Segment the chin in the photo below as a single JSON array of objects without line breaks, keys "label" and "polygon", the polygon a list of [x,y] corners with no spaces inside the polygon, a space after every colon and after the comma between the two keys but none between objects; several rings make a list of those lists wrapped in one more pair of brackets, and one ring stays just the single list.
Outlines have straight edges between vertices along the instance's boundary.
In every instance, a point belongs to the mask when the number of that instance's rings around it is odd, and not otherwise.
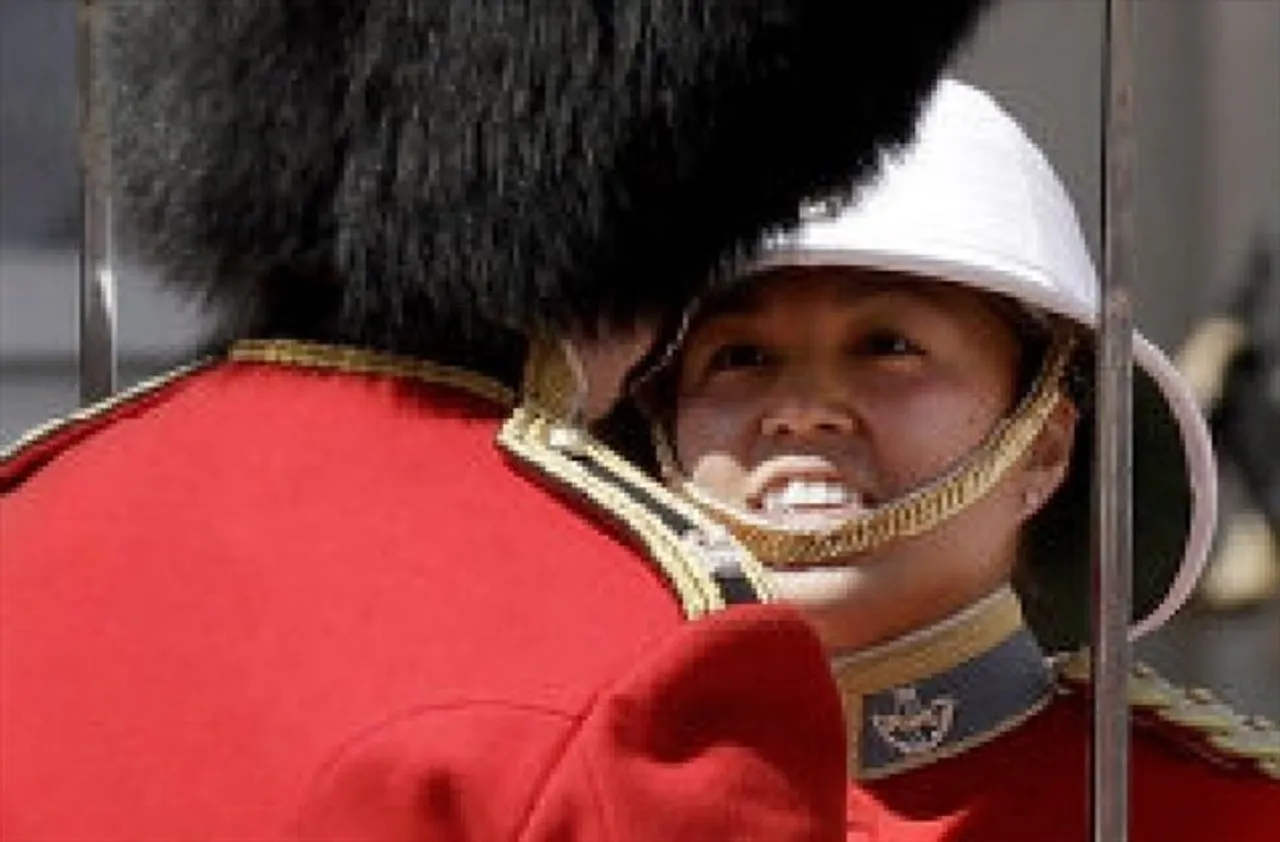
[{"label": "chin", "polygon": [[796,608],[814,629],[828,651],[849,653],[887,642],[938,621],[963,608],[969,601],[973,582],[960,582],[954,577],[938,576],[938,568],[913,562],[922,560],[919,555],[906,557],[881,553],[841,565],[794,569],[769,568],[770,582],[779,599]]},{"label": "chin", "polygon": [[833,653],[861,649],[902,633],[885,627],[874,606],[885,601],[876,598],[873,577],[855,564],[798,570],[770,570],[770,581],[780,599],[798,610],[818,636],[826,650]]},{"label": "chin", "polygon": [[769,568],[770,582],[779,598],[805,611],[847,610],[848,605],[857,601],[868,586],[870,578],[867,571],[858,564],[850,564],[794,569]]}]

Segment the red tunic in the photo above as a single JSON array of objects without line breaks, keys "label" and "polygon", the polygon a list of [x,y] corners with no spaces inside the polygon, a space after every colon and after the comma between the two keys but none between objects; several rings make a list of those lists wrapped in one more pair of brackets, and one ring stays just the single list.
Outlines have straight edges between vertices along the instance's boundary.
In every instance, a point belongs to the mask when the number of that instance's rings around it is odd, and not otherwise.
[{"label": "red tunic", "polygon": [[[848,840],[891,839],[901,842],[1078,842],[1089,839],[1087,746],[1089,738],[1088,701],[1082,693],[1068,691],[1014,730],[957,756],[852,788]],[[1167,725],[1158,725],[1139,716],[1134,732],[1131,763],[1130,840],[1134,842],[1274,842],[1280,832],[1280,780],[1265,773],[1260,766],[1218,751],[1200,750]]]},{"label": "red tunic", "polygon": [[0,462],[0,836],[7,840],[540,840],[822,840],[842,837],[845,785],[839,702],[820,646],[797,616],[777,605],[697,606],[697,572],[643,558],[617,512],[605,513],[494,442],[507,410],[458,389],[399,377],[220,362],[43,437]]},{"label": "red tunic", "polygon": [[[1034,691],[1035,673],[1027,671],[1027,652],[1009,646],[1027,633],[986,622],[980,612],[905,651],[891,653],[892,686],[922,688],[908,697],[910,717],[881,715],[881,722],[907,723],[889,736],[920,737],[920,730],[909,727],[931,711],[918,701],[946,699],[958,711],[968,707],[978,724],[965,737],[885,767],[884,775],[850,786],[847,841],[893,840],[898,842],[1083,842],[1089,838],[1089,693],[1083,652],[1061,661],[1041,697],[1019,692],[1017,674]],[[1141,667],[1130,681],[1133,729],[1131,765],[1130,842],[1271,842],[1280,836],[1280,730],[1265,720],[1240,716],[1204,692],[1179,689]],[[935,738],[959,721],[957,717],[928,720]],[[860,745],[879,739],[871,730],[863,729]],[[914,665],[933,660],[929,675],[914,669]],[[846,685],[857,682],[856,670],[840,678]],[[879,696],[863,692],[861,709]],[[1023,710],[1001,706],[1012,698]],[[961,641],[978,641],[967,649]]]}]

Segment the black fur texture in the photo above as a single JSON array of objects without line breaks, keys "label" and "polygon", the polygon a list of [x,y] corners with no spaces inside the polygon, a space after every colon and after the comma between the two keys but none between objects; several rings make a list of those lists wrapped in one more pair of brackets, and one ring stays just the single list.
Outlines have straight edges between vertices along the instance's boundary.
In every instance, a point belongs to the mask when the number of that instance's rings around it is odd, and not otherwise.
[{"label": "black fur texture", "polygon": [[906,140],[917,108],[986,0],[109,0],[106,95],[122,245],[163,269],[175,285],[205,297],[220,316],[223,336],[291,336],[474,363],[492,357],[510,334],[621,324],[681,307],[727,259],[743,254],[765,229],[792,221],[801,199],[845,189],[874,165],[877,148]]}]

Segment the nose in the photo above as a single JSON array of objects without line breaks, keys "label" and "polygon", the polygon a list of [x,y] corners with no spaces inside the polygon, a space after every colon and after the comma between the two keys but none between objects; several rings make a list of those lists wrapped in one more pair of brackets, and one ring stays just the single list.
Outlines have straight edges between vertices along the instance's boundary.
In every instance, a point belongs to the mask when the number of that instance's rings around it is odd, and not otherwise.
[{"label": "nose", "polygon": [[811,382],[803,387],[793,383],[790,387],[784,387],[765,410],[761,418],[761,432],[767,437],[800,437],[824,434],[831,435],[846,435],[852,433],[856,426],[852,410],[833,388]]}]

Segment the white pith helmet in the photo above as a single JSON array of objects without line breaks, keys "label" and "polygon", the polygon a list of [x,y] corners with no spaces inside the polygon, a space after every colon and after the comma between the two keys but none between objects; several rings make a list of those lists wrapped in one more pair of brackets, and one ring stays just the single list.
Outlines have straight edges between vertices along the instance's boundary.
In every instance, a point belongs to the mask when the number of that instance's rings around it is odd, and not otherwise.
[{"label": "white pith helmet", "polygon": [[[1095,335],[1099,282],[1069,197],[1048,162],[1013,119],[985,93],[955,80],[943,80],[922,114],[912,146],[883,160],[880,175],[841,209],[819,204],[807,210],[796,228],[767,236],[755,260],[726,285],[731,288],[782,267],[858,268],[961,285],[1019,301],[1030,311],[1055,314]],[[689,328],[716,299],[716,293],[693,304],[631,377],[631,395],[605,435],[719,520],[766,564],[781,566],[838,563],[841,557],[932,528],[986,492],[1020,454],[1053,404],[1064,347],[1051,346],[1035,384],[985,442],[937,479],[825,534],[788,535],[752,522],[751,516],[714,500],[682,473],[666,431],[662,382]],[[1160,350],[1138,334],[1134,340],[1133,413],[1133,639],[1162,626],[1191,594],[1209,552],[1216,515],[1217,475],[1208,430],[1189,385]],[[1027,618],[1043,645],[1050,650],[1070,649],[1089,642],[1094,416],[1086,401],[1081,407],[1071,468],[1060,489],[1025,529],[1018,581]],[[1072,372],[1092,383],[1092,365]]]},{"label": "white pith helmet", "polygon": [[[1015,121],[985,93],[958,81],[943,80],[922,115],[915,142],[903,152],[886,157],[880,177],[837,212],[808,214],[797,229],[770,236],[747,277],[782,267],[860,267],[917,275],[1006,296],[1096,329],[1099,282],[1070,199],[1048,162]],[[1164,354],[1139,334],[1134,341],[1133,440],[1134,621],[1130,631],[1134,638],[1161,626],[1189,596],[1210,549],[1217,500],[1216,471],[1207,428],[1191,391]],[[1023,597],[1030,621],[1050,649],[1074,646],[1088,641],[1093,415],[1081,416],[1070,474],[1057,494],[1029,526],[1023,563],[1030,564],[1038,587]]]}]

